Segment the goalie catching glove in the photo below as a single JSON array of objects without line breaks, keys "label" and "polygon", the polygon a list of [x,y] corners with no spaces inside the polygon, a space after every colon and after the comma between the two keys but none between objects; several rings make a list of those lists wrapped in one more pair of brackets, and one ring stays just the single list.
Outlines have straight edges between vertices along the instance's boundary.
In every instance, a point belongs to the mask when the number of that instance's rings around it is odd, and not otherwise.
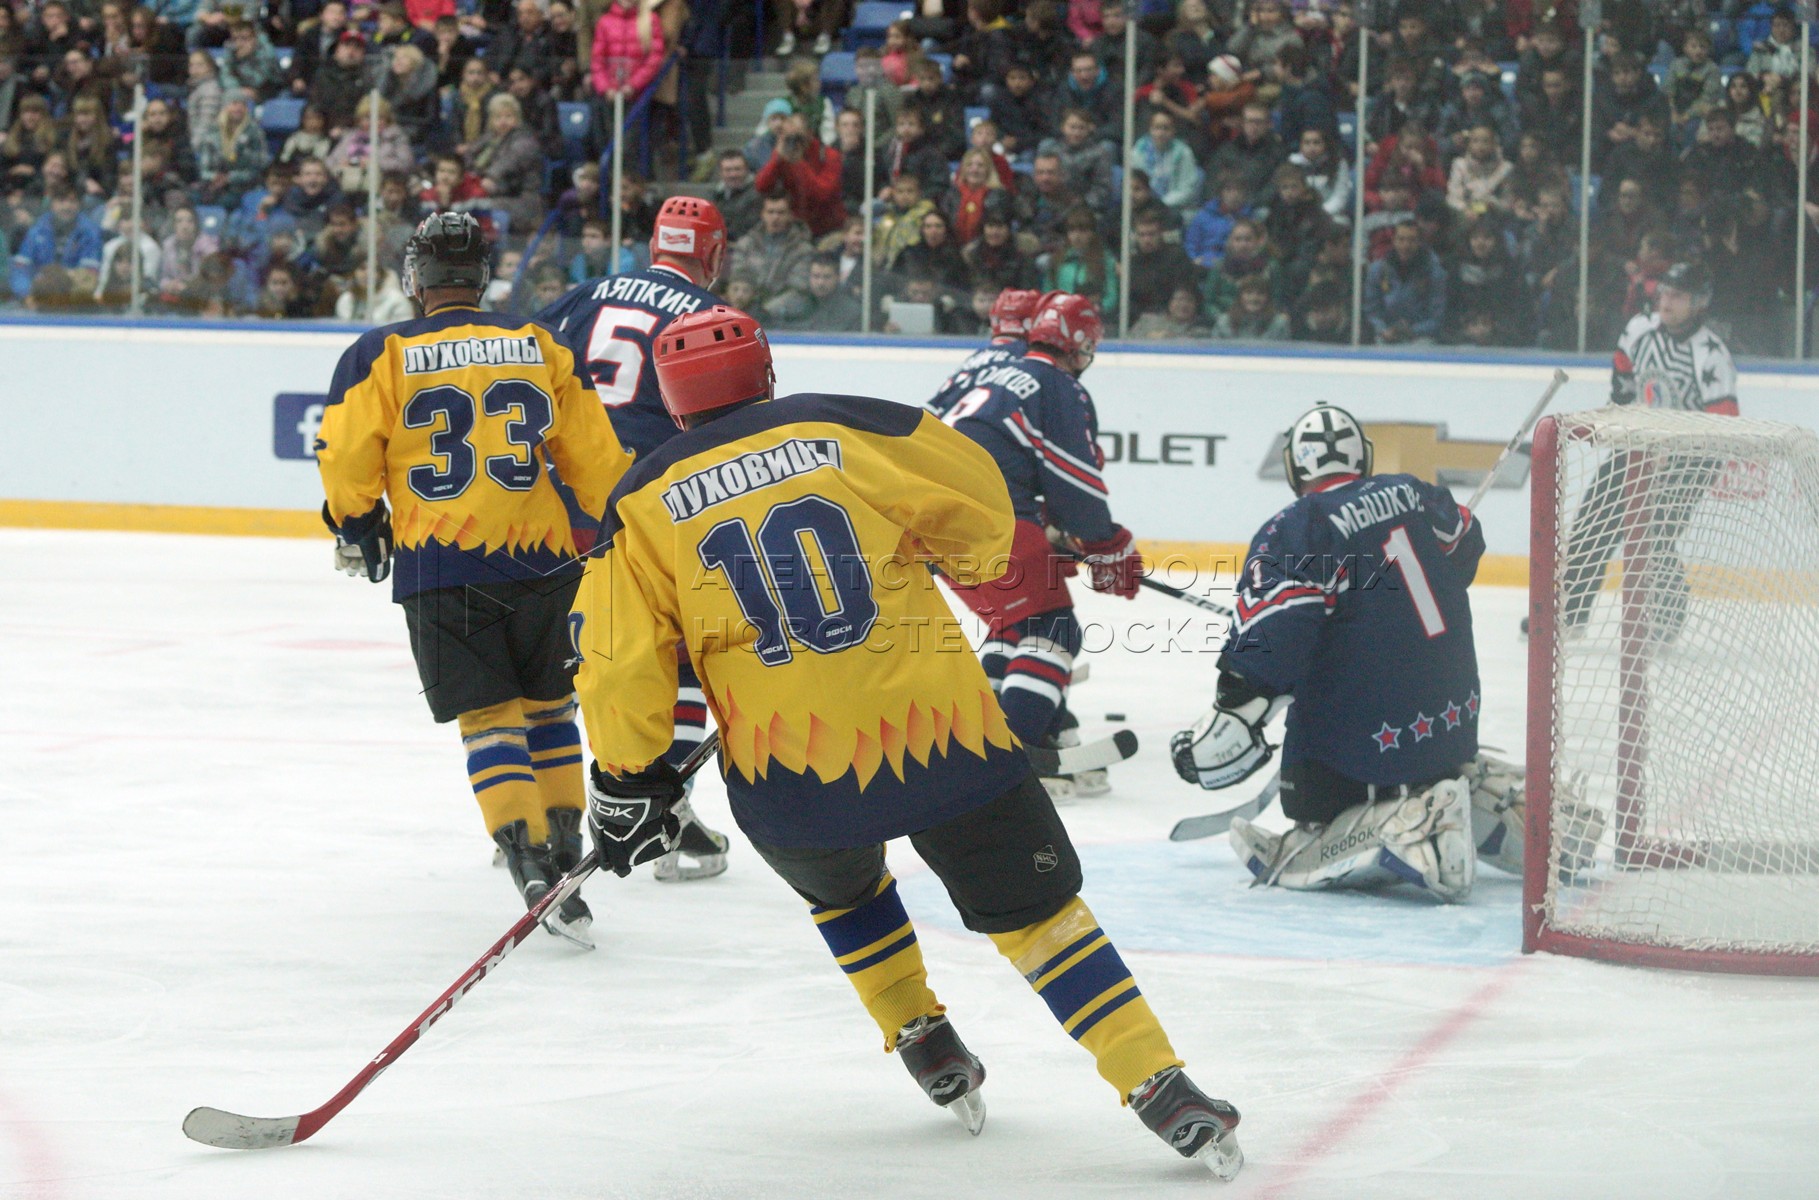
[{"label": "goalie catching glove", "polygon": [[661,858],[675,848],[680,834],[680,821],[674,810],[686,794],[684,781],[673,765],[659,758],[644,770],[615,776],[593,763],[588,782],[588,823],[602,863],[623,879],[635,866]]},{"label": "goalie catching glove", "polygon": [[1268,696],[1240,676],[1228,671],[1221,671],[1214,706],[1192,728],[1175,733],[1170,742],[1171,754],[1177,773],[1185,781],[1212,791],[1232,786],[1250,777],[1270,761],[1276,748],[1264,738],[1265,726],[1290,704],[1291,696]]},{"label": "goalie catching glove", "polygon": [[387,508],[381,500],[366,514],[350,518],[341,526],[334,523],[326,501],[321,511],[323,521],[336,536],[335,559],[336,568],[346,574],[357,577],[363,574],[374,583],[382,582],[390,575],[393,544],[393,534]]}]

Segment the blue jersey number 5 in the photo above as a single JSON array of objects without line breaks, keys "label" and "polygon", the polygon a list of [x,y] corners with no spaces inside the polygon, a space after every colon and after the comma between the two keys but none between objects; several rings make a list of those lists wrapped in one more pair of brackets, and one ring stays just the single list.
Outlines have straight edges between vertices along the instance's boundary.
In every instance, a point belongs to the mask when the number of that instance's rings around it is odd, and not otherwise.
[{"label": "blue jersey number 5", "polygon": [[755,539],[744,518],[721,521],[699,542],[698,555],[706,568],[726,572],[745,619],[759,632],[755,651],[763,664],[776,667],[792,660],[795,644],[826,655],[863,643],[879,615],[869,570],[862,556],[849,514],[834,502],[812,496],[772,506],[759,525]]}]

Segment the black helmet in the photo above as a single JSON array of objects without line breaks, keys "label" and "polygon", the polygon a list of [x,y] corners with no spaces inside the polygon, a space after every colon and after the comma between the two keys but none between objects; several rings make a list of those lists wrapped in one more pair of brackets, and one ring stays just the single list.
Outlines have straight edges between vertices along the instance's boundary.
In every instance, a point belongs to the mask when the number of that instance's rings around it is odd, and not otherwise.
[{"label": "black helmet", "polygon": [[484,291],[490,279],[490,251],[480,224],[471,214],[457,212],[435,212],[424,219],[406,245],[401,284],[405,292],[420,303],[425,290],[435,288],[458,288]]},{"label": "black helmet", "polygon": [[1712,298],[1712,279],[1710,271],[1703,263],[1692,261],[1680,261],[1671,265],[1658,281],[1658,286],[1672,288],[1686,293],[1691,296],[1696,306],[1707,306]]}]

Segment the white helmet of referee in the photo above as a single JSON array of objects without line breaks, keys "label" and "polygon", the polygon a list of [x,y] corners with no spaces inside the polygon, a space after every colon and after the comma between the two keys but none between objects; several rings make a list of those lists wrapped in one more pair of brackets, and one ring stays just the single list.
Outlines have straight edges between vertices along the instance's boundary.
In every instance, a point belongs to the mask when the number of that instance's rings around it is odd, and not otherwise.
[{"label": "white helmet of referee", "polygon": [[1373,467],[1373,447],[1359,422],[1345,410],[1323,402],[1297,419],[1286,434],[1283,452],[1283,464],[1290,485],[1298,496],[1319,481],[1345,476],[1369,477]]}]

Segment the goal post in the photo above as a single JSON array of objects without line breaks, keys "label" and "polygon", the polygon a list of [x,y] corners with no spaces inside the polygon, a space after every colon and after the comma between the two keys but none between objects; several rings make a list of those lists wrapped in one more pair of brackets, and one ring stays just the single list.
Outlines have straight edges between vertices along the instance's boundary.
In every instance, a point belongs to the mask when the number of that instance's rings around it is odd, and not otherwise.
[{"label": "goal post", "polygon": [[1545,418],[1535,429],[1532,456],[1530,622],[1523,948],[1662,967],[1772,974],[1819,974],[1819,435],[1798,426],[1624,406]]}]

